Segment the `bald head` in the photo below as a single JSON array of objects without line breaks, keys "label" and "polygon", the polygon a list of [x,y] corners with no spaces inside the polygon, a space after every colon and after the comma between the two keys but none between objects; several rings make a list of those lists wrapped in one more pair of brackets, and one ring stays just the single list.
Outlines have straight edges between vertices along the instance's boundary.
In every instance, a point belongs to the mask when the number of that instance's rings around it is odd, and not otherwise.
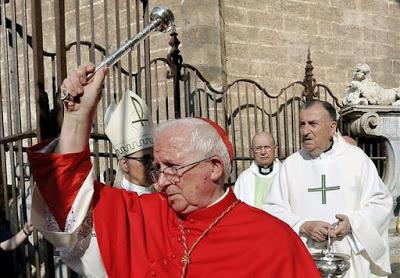
[{"label": "bald head", "polygon": [[252,140],[252,148],[254,147],[255,141],[262,140],[267,140],[271,141],[271,143],[275,145],[275,142],[273,136],[272,137],[271,133],[265,131],[261,131],[261,132],[256,133]]},{"label": "bald head", "polygon": [[270,166],[272,164],[275,157],[275,142],[273,136],[268,132],[263,131],[258,133],[253,137],[252,144],[251,148],[252,148],[254,159],[255,161],[259,166],[266,167]]}]

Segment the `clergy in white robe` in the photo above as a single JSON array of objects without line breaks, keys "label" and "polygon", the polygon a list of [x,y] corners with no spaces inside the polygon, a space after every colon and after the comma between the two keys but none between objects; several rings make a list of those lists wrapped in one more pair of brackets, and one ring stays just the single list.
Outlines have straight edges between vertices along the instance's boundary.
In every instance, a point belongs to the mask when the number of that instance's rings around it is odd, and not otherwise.
[{"label": "clergy in white robe", "polygon": [[390,193],[380,178],[372,161],[360,148],[346,143],[340,135],[335,133],[336,125],[330,122],[331,126],[328,130],[324,124],[325,110],[320,108],[327,103],[315,102],[303,108],[304,113],[300,115],[300,131],[303,143],[303,148],[286,159],[282,164],[278,178],[276,178],[264,203],[263,208],[268,212],[286,222],[299,234],[311,253],[320,252],[326,248],[327,241],[321,240],[320,236],[326,237],[329,229],[334,232],[336,227],[332,226],[325,229],[324,225],[317,226],[312,233],[304,228],[317,223],[338,223],[342,226],[343,219],[347,219],[349,228],[342,234],[336,237],[333,243],[333,252],[339,252],[350,256],[350,268],[344,277],[348,278],[375,277],[385,277],[391,273],[388,238],[388,227],[392,212],[393,201]]},{"label": "clergy in white robe", "polygon": [[241,173],[235,183],[234,190],[237,197],[251,206],[262,209],[262,203],[273,181],[279,170],[280,165],[280,161],[275,158],[275,153],[276,147],[274,139],[271,133],[263,131],[256,133],[251,142],[251,150],[254,160],[248,169]]},{"label": "clergy in white robe", "polygon": [[270,168],[270,172],[264,174],[260,173],[260,169],[254,160],[248,169],[242,172],[239,176],[235,183],[234,190],[236,196],[241,200],[249,205],[262,209],[262,205],[263,201],[268,193],[271,186],[274,180],[278,173],[281,164],[279,160],[276,158]]}]

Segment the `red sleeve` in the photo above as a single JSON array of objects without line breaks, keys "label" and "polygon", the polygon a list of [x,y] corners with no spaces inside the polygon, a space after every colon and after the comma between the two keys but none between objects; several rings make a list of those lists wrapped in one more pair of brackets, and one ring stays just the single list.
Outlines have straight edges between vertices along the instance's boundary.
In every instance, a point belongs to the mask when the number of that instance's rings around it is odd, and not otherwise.
[{"label": "red sleeve", "polygon": [[268,239],[268,247],[273,253],[273,258],[268,266],[271,277],[300,278],[321,278],[321,274],[318,269],[310,253],[299,236],[293,231],[291,227],[281,220],[274,217],[275,219],[275,224],[280,224],[274,226],[270,224],[272,234],[274,239],[272,242]]},{"label": "red sleeve", "polygon": [[322,277],[322,276],[317,267],[311,255],[304,244],[298,236],[293,232],[296,239],[295,247],[293,251],[292,256],[294,266],[294,270],[293,277],[300,277],[309,278],[313,277],[318,278]]},{"label": "red sleeve", "polygon": [[89,173],[92,166],[90,159],[90,153],[88,145],[82,152],[76,153],[61,154],[51,153],[42,153],[38,152],[50,142],[44,141],[31,147],[27,150],[31,171],[34,180],[47,205],[52,212],[61,230],[64,230],[66,218],[72,206],[74,200],[81,186]]}]

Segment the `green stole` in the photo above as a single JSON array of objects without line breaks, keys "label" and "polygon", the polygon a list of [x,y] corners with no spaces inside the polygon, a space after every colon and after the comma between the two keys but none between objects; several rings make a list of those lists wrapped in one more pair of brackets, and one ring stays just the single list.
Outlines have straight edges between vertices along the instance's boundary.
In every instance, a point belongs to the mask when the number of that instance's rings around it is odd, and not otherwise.
[{"label": "green stole", "polygon": [[262,209],[262,205],[267,193],[268,193],[274,179],[275,175],[271,175],[271,172],[269,175],[262,177],[256,175],[255,180],[255,185],[254,206],[260,209]]}]

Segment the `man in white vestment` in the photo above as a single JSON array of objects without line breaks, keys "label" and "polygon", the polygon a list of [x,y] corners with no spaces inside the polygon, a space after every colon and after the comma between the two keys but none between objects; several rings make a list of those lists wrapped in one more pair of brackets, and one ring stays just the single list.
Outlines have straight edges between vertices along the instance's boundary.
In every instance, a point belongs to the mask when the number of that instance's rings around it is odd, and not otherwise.
[{"label": "man in white vestment", "polygon": [[289,224],[301,237],[311,253],[320,252],[326,247],[328,231],[333,239],[333,252],[340,252],[350,256],[350,268],[344,277],[349,278],[384,277],[391,273],[388,238],[388,226],[390,221],[393,204],[392,198],[388,190],[378,175],[376,168],[367,155],[359,148],[349,144],[336,132],[336,111],[332,105],[324,101],[308,101],[300,108],[300,134],[302,142],[302,149],[288,157],[282,164],[279,174],[272,186],[263,206],[265,210]]},{"label": "man in white vestment", "polygon": [[[151,114],[145,102],[134,93],[127,90],[106,125],[105,132],[112,144],[118,159],[118,175],[122,175],[122,180],[115,179],[114,187],[122,188],[128,191],[135,192],[139,195],[153,193],[154,187],[149,173],[153,157],[153,127]],[[34,190],[33,196],[32,215],[33,222],[38,227],[44,229],[43,233],[60,252],[61,257],[71,269],[83,276],[96,278],[107,277],[100,255],[96,234],[92,228],[92,219],[91,214],[83,220],[83,224],[77,229],[76,221],[86,216],[79,212],[85,210],[76,205],[68,216],[65,231],[60,230],[53,216],[49,211],[38,190]],[[89,175],[81,193],[77,197],[76,203],[87,202],[85,197],[81,197],[90,187],[93,182],[92,175]],[[59,140],[54,140],[50,145],[50,150],[52,145],[57,144]],[[75,246],[70,242],[76,242]]]},{"label": "man in white vestment", "polygon": [[275,158],[275,151],[276,147],[273,136],[268,132],[263,131],[256,134],[252,139],[251,148],[254,159],[250,167],[241,173],[237,179],[234,188],[235,195],[243,201],[252,206],[262,209],[262,204],[265,197],[267,195],[271,185],[279,170],[280,165],[280,161]]}]

